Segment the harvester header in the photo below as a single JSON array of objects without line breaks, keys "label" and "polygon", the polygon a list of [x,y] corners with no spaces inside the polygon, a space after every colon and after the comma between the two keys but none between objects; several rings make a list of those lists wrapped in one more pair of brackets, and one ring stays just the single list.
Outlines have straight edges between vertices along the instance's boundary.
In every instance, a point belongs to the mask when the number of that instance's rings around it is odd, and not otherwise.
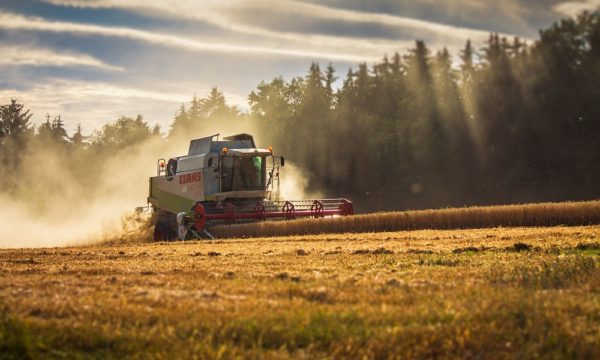
[{"label": "harvester header", "polygon": [[219,139],[219,134],[191,140],[187,155],[158,160],[156,176],[150,178],[148,202],[152,207],[155,219],[154,240],[165,240],[199,238],[211,238],[210,227],[219,224],[229,224],[243,222],[271,220],[282,220],[309,217],[319,218],[324,217],[353,215],[353,204],[346,199],[288,200],[281,198],[279,190],[280,178],[280,168],[285,165],[284,156],[274,156],[272,147],[260,148],[256,146],[253,136],[248,134],[240,134]]}]

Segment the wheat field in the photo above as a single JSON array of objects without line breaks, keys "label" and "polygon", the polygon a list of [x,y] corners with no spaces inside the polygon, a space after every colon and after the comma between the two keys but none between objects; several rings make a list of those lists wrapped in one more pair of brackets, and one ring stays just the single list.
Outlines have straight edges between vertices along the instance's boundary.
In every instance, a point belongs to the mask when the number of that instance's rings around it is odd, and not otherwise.
[{"label": "wheat field", "polygon": [[363,214],[345,217],[318,219],[302,219],[287,221],[277,221],[215,226],[210,229],[211,233],[218,238],[226,238],[299,235],[337,233],[355,233],[412,230],[425,229],[455,229],[532,226],[536,227],[556,226],[560,225],[571,226],[600,224],[600,201],[545,203],[533,204],[494,206],[487,206],[410,211]]},{"label": "wheat field", "polygon": [[495,228],[471,230],[425,230],[394,232],[311,235],[206,241],[83,246],[62,248],[0,250],[0,352],[3,358],[111,358],[296,359],[355,358],[371,359],[418,358],[600,358],[600,226]]}]

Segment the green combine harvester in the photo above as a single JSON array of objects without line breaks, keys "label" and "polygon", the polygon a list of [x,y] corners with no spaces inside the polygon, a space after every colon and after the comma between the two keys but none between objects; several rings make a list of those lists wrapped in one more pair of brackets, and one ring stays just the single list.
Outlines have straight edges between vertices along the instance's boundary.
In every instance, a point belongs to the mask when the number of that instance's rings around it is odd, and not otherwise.
[{"label": "green combine harvester", "polygon": [[274,156],[271,148],[257,148],[252,135],[242,134],[226,137],[220,140],[218,134],[202,138],[191,140],[187,155],[158,160],[156,176],[150,178],[148,202],[154,212],[154,241],[163,241],[207,238],[212,239],[210,228],[215,225],[270,220],[281,220],[311,217],[316,218],[353,215],[353,204],[347,199],[293,200],[284,200],[280,198],[279,186],[280,182],[279,176],[280,168],[285,166],[284,156]]}]

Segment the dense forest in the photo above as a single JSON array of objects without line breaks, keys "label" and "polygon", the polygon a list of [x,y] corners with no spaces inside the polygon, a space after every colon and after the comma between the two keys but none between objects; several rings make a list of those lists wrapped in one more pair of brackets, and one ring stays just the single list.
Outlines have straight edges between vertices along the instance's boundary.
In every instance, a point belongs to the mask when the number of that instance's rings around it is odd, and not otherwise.
[{"label": "dense forest", "polygon": [[[313,62],[305,76],[286,81],[280,77],[259,84],[249,96],[249,112],[243,112],[227,103],[222,92],[215,88],[204,98],[194,97],[189,104],[182,104],[167,131],[149,125],[142,116],[119,118],[85,137],[80,128],[69,137],[60,114],[35,128],[31,124],[32,115],[17,99],[0,107],[0,159],[6,174],[19,174],[23,169],[23,154],[39,149],[52,148],[72,170],[71,177],[90,186],[111,156],[148,141],[167,145],[186,137],[204,136],[213,129],[238,129],[257,132],[262,143],[273,146],[307,175],[309,189],[317,189],[326,196],[347,197],[353,200],[360,211],[589,199],[600,198],[600,30],[600,13],[594,12],[563,20],[540,32],[540,38],[532,43],[491,34],[486,44],[477,49],[469,40],[456,58],[445,49],[433,51],[421,40],[406,54],[394,54],[373,65],[361,64],[340,76],[331,65],[324,68]],[[39,196],[46,188],[26,189],[17,176],[2,176],[0,182],[3,192],[12,196]]]}]

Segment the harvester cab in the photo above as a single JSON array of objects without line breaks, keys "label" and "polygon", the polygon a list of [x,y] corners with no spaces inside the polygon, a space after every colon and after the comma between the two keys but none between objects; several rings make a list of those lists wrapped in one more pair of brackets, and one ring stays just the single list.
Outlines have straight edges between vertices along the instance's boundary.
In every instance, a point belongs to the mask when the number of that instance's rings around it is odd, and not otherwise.
[{"label": "harvester cab", "polygon": [[212,136],[191,140],[187,155],[158,160],[156,176],[150,178],[148,203],[152,206],[155,221],[154,240],[165,240],[199,238],[213,238],[208,229],[213,225],[276,219],[292,219],[300,217],[316,217],[352,215],[353,211],[352,203],[345,199],[285,201],[280,198],[279,185],[280,168],[286,164],[283,156],[274,156],[272,148],[256,148],[253,136],[248,134],[240,134],[219,139],[219,134]]}]

